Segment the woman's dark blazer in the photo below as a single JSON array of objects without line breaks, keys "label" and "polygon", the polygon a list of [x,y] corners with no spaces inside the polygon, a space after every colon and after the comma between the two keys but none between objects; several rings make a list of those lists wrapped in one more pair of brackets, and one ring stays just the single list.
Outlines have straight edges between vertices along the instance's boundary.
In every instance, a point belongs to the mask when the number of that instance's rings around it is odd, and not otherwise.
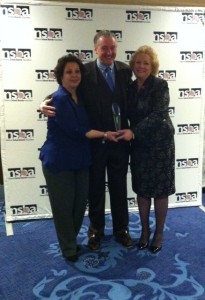
[{"label": "woman's dark blazer", "polygon": [[139,92],[137,92],[137,85],[136,79],[130,86],[128,100],[129,98],[129,112],[128,112],[130,123],[131,129],[133,130],[135,137],[135,143],[141,145],[153,147],[158,145],[169,144],[174,134],[174,127],[170,118],[169,113],[169,105],[170,101],[169,90],[168,86],[167,81],[164,80],[151,75],[145,82],[143,86]]}]

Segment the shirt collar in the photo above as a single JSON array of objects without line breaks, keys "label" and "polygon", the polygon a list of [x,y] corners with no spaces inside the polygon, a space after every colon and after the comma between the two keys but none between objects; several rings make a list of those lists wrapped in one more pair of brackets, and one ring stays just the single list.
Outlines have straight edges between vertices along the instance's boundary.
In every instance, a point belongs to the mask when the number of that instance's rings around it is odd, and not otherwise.
[{"label": "shirt collar", "polygon": [[[99,59],[97,59],[97,67],[102,71],[100,72],[104,72],[107,67],[108,66],[106,66],[99,61]],[[114,64],[113,62],[113,64],[108,67],[110,67],[112,72],[113,72]]]}]

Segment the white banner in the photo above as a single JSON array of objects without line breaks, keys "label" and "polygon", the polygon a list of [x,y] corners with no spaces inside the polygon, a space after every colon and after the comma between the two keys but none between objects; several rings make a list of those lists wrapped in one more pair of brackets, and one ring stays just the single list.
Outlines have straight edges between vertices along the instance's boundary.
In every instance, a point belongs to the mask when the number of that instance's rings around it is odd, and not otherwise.
[{"label": "white banner", "polygon": [[[115,33],[118,40],[118,52],[117,59],[128,63],[132,54],[139,46],[147,44],[153,47],[158,52],[160,63],[160,68],[158,76],[167,80],[170,91],[170,113],[176,132],[175,138],[176,144],[176,193],[170,197],[169,208],[201,205],[203,145],[204,80],[205,20],[205,12],[203,8],[158,7],[106,5],[31,1],[18,2],[6,1],[0,1],[0,81],[1,101],[0,105],[1,127],[1,151],[3,166],[6,209],[6,221],[29,219],[47,218],[52,217],[45,181],[42,173],[41,164],[38,158],[40,149],[46,137],[46,118],[39,112],[39,105],[46,96],[56,90],[57,84],[54,79],[53,70],[59,57],[67,53],[77,55],[86,63],[96,58],[93,47],[93,38],[97,30],[108,29]],[[129,170],[128,175],[128,208],[137,210],[136,196],[131,190],[131,175]],[[106,189],[106,212],[110,211],[109,194]]]}]

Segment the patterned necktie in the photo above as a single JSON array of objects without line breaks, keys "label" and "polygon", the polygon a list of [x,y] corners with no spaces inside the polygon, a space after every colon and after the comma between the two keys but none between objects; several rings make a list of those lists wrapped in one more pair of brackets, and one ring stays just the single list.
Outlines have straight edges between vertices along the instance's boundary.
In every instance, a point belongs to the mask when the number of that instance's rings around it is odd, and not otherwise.
[{"label": "patterned necktie", "polygon": [[108,67],[105,69],[105,77],[107,82],[109,86],[112,91],[114,90],[114,83],[112,78],[111,69],[112,68]]}]

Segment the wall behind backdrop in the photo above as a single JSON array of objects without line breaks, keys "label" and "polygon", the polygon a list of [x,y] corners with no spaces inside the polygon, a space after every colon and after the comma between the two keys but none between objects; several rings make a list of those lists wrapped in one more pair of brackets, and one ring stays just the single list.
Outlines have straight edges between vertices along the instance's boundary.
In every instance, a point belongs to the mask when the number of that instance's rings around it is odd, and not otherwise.
[{"label": "wall behind backdrop", "polygon": [[[164,0],[97,0],[99,1],[93,0],[70,0],[69,2],[92,3],[97,4],[95,3],[102,4],[108,4],[127,5],[135,5],[154,6],[163,6],[165,5],[165,3]],[[167,6],[171,6],[175,7],[177,6],[196,7],[205,7],[205,5],[204,0],[195,0],[193,3],[193,0],[171,0],[173,1],[169,1],[169,3],[166,3]],[[54,2],[52,1],[59,2],[68,2],[67,0],[50,0],[49,2]],[[41,0],[44,2],[48,2],[47,0]]]},{"label": "wall behind backdrop", "polygon": [[[0,108],[1,120],[1,149],[4,177],[4,184],[6,208],[6,220],[11,221],[27,219],[47,218],[52,217],[45,182],[38,157],[40,148],[46,138],[46,118],[39,110],[39,105],[46,96],[56,90],[57,86],[53,72],[58,58],[67,53],[77,55],[86,63],[96,58],[93,49],[93,37],[98,29],[108,29],[114,32],[118,41],[118,59],[128,64],[133,52],[140,46],[146,44],[151,45],[159,53],[160,67],[158,76],[168,81],[171,99],[169,112],[175,127],[176,155],[176,193],[170,197],[169,207],[195,206],[201,204],[203,143],[204,80],[205,20],[205,9],[199,8],[130,6],[94,4],[45,2],[27,1],[16,2],[0,1],[0,80],[1,104]],[[130,210],[137,209],[136,196],[132,191],[129,170],[128,175],[128,202]],[[110,211],[109,196],[106,184],[106,210]]]}]

